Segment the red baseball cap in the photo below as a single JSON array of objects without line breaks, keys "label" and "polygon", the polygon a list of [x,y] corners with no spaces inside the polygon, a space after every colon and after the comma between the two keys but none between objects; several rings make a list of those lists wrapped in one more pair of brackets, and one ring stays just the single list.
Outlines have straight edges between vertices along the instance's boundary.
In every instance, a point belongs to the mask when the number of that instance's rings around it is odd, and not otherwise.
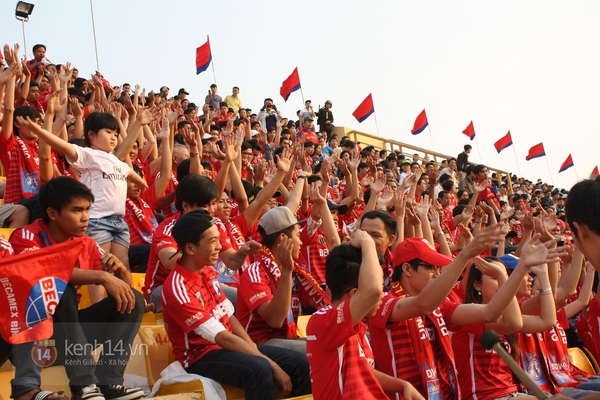
[{"label": "red baseball cap", "polygon": [[446,266],[452,262],[452,258],[450,258],[437,252],[427,240],[423,238],[415,238],[417,237],[407,239],[400,243],[395,249],[393,257],[393,264],[394,268],[401,265],[406,262],[409,262],[415,259],[419,259],[434,266],[441,267]]}]

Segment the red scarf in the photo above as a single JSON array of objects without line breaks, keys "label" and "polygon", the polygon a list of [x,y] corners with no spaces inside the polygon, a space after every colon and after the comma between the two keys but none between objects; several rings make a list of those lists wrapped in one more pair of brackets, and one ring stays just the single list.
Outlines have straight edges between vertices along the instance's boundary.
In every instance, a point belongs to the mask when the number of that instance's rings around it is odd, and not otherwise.
[{"label": "red scarf", "polygon": [[[153,234],[156,227],[152,222],[136,204],[127,196],[126,203],[126,208],[133,216],[132,220],[135,228],[140,234],[143,240],[148,243],[152,243]],[[138,200],[144,208],[150,209],[149,205],[143,200],[140,197]]]},{"label": "red scarf", "polygon": [[[31,197],[39,193],[40,182],[39,159],[37,155],[39,146],[38,140],[30,142],[29,149],[27,144],[19,136],[15,135],[14,137],[19,149],[18,154],[18,163],[20,171],[21,189],[21,193],[23,198]],[[35,156],[30,149],[35,151]]]},{"label": "red scarf", "polygon": [[[430,339],[423,339],[421,330],[418,325],[418,319],[423,317],[412,318],[406,321],[406,326],[409,332],[413,346],[410,350],[403,352],[403,356],[413,357],[416,366],[424,366],[431,363],[435,359],[435,370],[437,370],[437,379],[433,379],[425,373],[421,373],[423,381],[423,386],[429,394],[429,399],[461,399],[460,390],[457,380],[457,373],[449,334],[447,326],[442,317],[442,313],[439,307],[433,313],[426,316],[433,324],[436,330],[436,335],[437,341],[441,346],[442,357],[435,357],[433,346],[425,346],[424,342]],[[394,282],[389,292],[400,299],[410,296],[400,282]],[[437,393],[433,392],[437,386]]]}]

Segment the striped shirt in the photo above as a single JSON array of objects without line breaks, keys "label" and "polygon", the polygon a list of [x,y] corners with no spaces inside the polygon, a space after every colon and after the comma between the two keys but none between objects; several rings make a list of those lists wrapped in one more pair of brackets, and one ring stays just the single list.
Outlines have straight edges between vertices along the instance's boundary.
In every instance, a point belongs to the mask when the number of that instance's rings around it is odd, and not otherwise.
[{"label": "striped shirt", "polygon": [[[214,337],[219,333],[226,330],[231,333],[232,329],[228,318],[233,314],[233,306],[221,290],[216,272],[210,265],[195,273],[177,264],[164,283],[162,294],[162,307],[165,326],[169,339],[173,345],[173,352],[176,358],[185,369],[213,350],[222,348],[214,342]],[[202,335],[198,334],[198,330],[202,332]]]},{"label": "striped shirt", "polygon": [[373,352],[365,335],[367,328],[362,321],[353,327],[350,309],[350,301],[347,300],[335,307],[329,306],[321,309],[313,314],[307,326],[307,356],[310,366],[313,396],[315,400],[360,399],[388,399],[373,372],[374,366]]}]

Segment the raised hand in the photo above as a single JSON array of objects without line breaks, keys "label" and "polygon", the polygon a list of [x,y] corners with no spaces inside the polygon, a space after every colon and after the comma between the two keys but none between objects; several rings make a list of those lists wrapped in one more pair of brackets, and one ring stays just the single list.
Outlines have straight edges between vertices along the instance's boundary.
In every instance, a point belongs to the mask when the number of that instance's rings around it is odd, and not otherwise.
[{"label": "raised hand", "polygon": [[352,153],[349,158],[347,162],[347,166],[350,171],[352,172],[356,172],[361,160],[360,154],[356,153]]},{"label": "raised hand", "polygon": [[494,224],[478,232],[470,243],[464,247],[461,253],[469,258],[475,257],[487,248],[497,248],[497,242],[503,241],[505,236],[503,224]]},{"label": "raised hand", "polygon": [[474,194],[472,195],[476,196],[483,192],[487,187],[488,186],[488,182],[487,180],[483,180],[483,181],[474,187]]},{"label": "raised hand", "polygon": [[395,193],[393,189],[387,185],[385,185],[382,192],[378,198],[377,199],[377,208],[380,209],[387,209],[387,205],[392,199]]},{"label": "raised hand", "polygon": [[429,195],[424,195],[422,200],[421,203],[417,203],[415,209],[416,207],[416,212],[419,217],[423,218],[427,218],[427,217],[430,207]]},{"label": "raised hand", "polygon": [[72,77],[73,69],[71,68],[71,64],[72,63],[68,62],[67,63],[61,66],[58,76],[59,81],[62,83],[68,82],[71,78]]},{"label": "raised hand", "polygon": [[60,102],[59,95],[62,90],[57,90],[57,91],[51,94],[47,101],[47,108],[46,112],[47,114],[51,114],[53,115],[57,113],[62,106],[66,103],[67,99],[65,97],[62,102]]},{"label": "raised hand", "polygon": [[315,205],[319,204],[321,205],[326,204],[326,199],[321,195],[320,190],[322,183],[321,181],[316,181],[312,183],[311,184],[309,189],[310,201]]},{"label": "raised hand", "polygon": [[514,215],[515,211],[515,209],[514,208],[510,208],[512,209],[502,212],[500,216],[500,220],[503,221],[507,220],[512,216]]},{"label": "raised hand", "polygon": [[489,276],[493,278],[498,278],[502,276],[502,275],[507,276],[506,270],[502,264],[495,262],[491,262],[487,261],[480,257],[474,257],[473,261],[477,269],[481,271],[484,275]]},{"label": "raised hand", "polygon": [[1,72],[0,73],[0,85],[3,85],[7,83],[13,77],[17,75],[18,70],[18,66],[17,64],[13,64],[8,68]]},{"label": "raised hand", "polygon": [[289,170],[291,166],[292,159],[293,157],[290,150],[286,148],[282,150],[282,152],[277,158],[277,167],[278,171],[283,171],[281,172],[287,173]]},{"label": "raised hand", "polygon": [[529,267],[546,263],[557,262],[559,261],[559,257],[566,255],[565,248],[564,246],[549,249],[546,247],[553,245],[556,241],[556,239],[545,243],[540,242],[541,234],[537,233],[529,240],[528,240],[521,250],[521,258],[527,267]]}]

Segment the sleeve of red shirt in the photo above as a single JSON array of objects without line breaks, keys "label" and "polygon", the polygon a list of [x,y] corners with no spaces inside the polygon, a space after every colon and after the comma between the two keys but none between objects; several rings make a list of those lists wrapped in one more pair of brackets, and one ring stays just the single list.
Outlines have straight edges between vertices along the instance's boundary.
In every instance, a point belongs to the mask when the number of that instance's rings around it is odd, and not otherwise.
[{"label": "sleeve of red shirt", "polygon": [[238,298],[242,298],[251,312],[255,310],[264,303],[273,299],[274,295],[269,287],[267,274],[260,267],[260,263],[254,263],[241,275],[238,287]]},{"label": "sleeve of red shirt", "polygon": [[381,329],[392,329],[398,325],[402,321],[392,322],[388,322],[396,303],[401,299],[388,293],[385,293],[382,302],[375,315],[369,319],[369,325],[378,327]]},{"label": "sleeve of red shirt", "polygon": [[40,249],[40,247],[37,243],[30,239],[23,237],[23,229],[15,229],[10,237],[9,241],[14,250],[14,254],[21,254]]}]

